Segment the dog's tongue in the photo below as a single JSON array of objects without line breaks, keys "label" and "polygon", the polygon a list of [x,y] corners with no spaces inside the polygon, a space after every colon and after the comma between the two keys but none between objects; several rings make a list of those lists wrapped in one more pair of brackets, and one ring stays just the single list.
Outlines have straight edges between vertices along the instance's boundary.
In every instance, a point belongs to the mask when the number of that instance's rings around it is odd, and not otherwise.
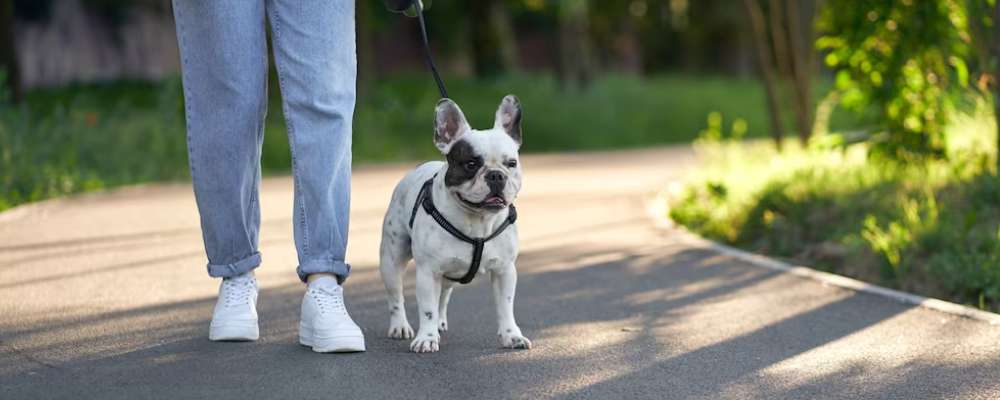
[{"label": "dog's tongue", "polygon": [[492,196],[487,198],[484,202],[484,203],[493,205],[494,204],[502,204],[505,202],[504,199],[498,196]]}]

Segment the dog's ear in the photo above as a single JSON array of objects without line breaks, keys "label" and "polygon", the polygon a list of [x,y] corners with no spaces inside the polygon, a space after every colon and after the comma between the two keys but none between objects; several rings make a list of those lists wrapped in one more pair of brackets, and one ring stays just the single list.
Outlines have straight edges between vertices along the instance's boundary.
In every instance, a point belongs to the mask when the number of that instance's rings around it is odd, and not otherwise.
[{"label": "dog's ear", "polygon": [[499,107],[496,113],[494,128],[498,128],[503,130],[516,142],[519,147],[522,143],[521,123],[522,115],[522,110],[521,105],[517,97],[513,95],[508,95],[503,98]]},{"label": "dog's ear", "polygon": [[435,110],[436,114],[434,128],[434,139],[435,145],[442,153],[447,154],[451,146],[455,142],[471,129],[464,115],[458,105],[453,101],[447,98],[439,100]]}]

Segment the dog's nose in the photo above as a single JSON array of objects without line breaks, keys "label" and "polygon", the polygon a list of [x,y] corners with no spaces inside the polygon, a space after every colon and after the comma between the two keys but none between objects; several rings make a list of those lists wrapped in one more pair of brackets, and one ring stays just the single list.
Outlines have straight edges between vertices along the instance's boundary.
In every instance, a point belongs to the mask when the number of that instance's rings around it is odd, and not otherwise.
[{"label": "dog's nose", "polygon": [[491,170],[493,171],[488,171],[485,175],[486,182],[491,183],[505,183],[506,177],[504,174],[495,170]]},{"label": "dog's nose", "polygon": [[502,193],[506,184],[506,175],[496,170],[492,170],[487,172],[484,177],[485,181],[493,193]]}]

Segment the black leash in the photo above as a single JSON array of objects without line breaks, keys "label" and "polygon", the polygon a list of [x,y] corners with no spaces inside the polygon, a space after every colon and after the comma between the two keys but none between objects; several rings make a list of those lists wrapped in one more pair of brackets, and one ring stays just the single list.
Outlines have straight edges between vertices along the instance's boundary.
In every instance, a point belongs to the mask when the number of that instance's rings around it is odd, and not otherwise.
[{"label": "black leash", "polygon": [[384,0],[386,8],[393,12],[398,12],[410,17],[416,17],[419,21],[425,60],[434,77],[440,94],[442,98],[449,98],[445,85],[437,69],[432,57],[423,13],[424,9],[424,1],[429,5],[432,0]]},{"label": "black leash", "polygon": [[444,82],[440,76],[432,57],[427,34],[423,12],[422,0],[417,0],[412,3],[416,9],[416,12],[420,27],[425,58],[427,64],[432,73],[437,85],[439,91],[442,98],[449,98]]},{"label": "black leash", "polygon": [[474,238],[470,237],[452,225],[435,207],[431,193],[431,187],[437,175],[435,174],[422,185],[414,204],[408,226],[412,229],[417,212],[420,207],[437,222],[437,224],[454,237],[473,246],[472,259],[468,271],[460,278],[456,279],[444,275],[446,279],[463,284],[468,284],[475,278],[481,263],[485,243],[498,236],[508,227],[516,222],[517,216],[516,209],[513,204],[508,206],[508,216],[501,225],[488,236],[483,238]]}]

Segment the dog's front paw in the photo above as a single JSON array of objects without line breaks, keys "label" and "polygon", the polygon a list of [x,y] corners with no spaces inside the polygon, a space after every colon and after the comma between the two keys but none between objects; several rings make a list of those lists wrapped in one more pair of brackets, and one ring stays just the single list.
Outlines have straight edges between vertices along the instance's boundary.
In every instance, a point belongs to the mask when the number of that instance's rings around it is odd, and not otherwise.
[{"label": "dog's front paw", "polygon": [[503,348],[518,349],[530,349],[532,345],[530,340],[522,335],[518,329],[506,329],[499,333],[499,339]]},{"label": "dog's front paw", "polygon": [[388,331],[388,337],[395,339],[410,339],[414,337],[414,331],[410,324],[405,320],[400,321],[392,320],[390,323],[390,327]]},{"label": "dog's front paw", "polygon": [[432,333],[426,333],[414,339],[410,345],[410,350],[417,353],[426,353],[439,351],[439,346],[440,336]]}]

